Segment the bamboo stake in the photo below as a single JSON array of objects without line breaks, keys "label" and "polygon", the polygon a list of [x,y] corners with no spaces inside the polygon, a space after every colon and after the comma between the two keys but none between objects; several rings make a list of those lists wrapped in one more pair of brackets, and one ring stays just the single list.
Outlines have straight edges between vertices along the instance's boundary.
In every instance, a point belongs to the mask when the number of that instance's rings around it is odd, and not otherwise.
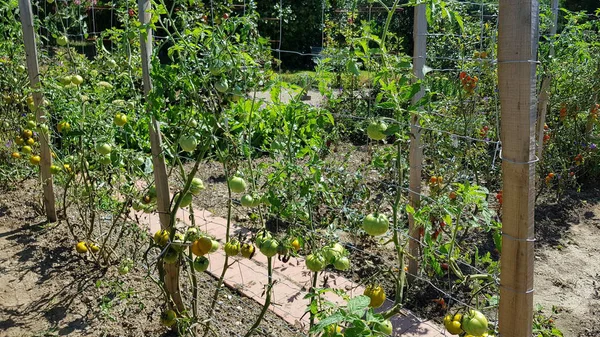
[{"label": "bamboo stake", "polygon": [[[549,102],[550,94],[549,90],[551,82],[551,75],[545,75],[542,81],[539,97],[538,109],[537,114],[538,118],[537,131],[537,157],[541,159],[543,154],[543,150],[544,146],[543,141],[545,132],[544,128],[546,117],[547,107]],[[557,32],[558,8],[558,0],[552,0],[552,8],[553,22],[550,31],[550,35],[555,36]],[[551,43],[549,53],[550,62],[552,62],[555,52],[553,43]]]},{"label": "bamboo stake", "polygon": [[[168,229],[172,230],[170,220],[170,199],[167,170],[162,149],[162,140],[160,132],[160,127],[152,112],[150,105],[148,103],[149,111],[152,115],[149,127],[149,132],[156,190],[157,194],[157,207],[159,214],[162,229]],[[179,264],[166,264],[165,262],[164,267],[165,272],[164,281],[166,290],[173,301],[176,309],[180,312],[184,311],[184,307],[179,286]],[[152,84],[150,76],[150,57],[152,54],[152,30],[147,26],[146,33],[140,35],[144,93],[146,97],[152,89]],[[151,18],[150,9],[150,0],[138,0],[139,19],[142,25],[148,24]]]},{"label": "bamboo stake", "polygon": [[[38,55],[35,40],[35,35],[31,3],[27,0],[19,0],[20,17],[22,26],[23,36],[26,54],[27,68],[30,85],[33,90],[33,97],[35,108],[36,120],[38,124],[47,123],[45,113],[42,107],[43,103],[43,99],[41,91],[41,85],[39,76]],[[48,222],[56,222],[57,218],[55,204],[55,197],[53,189],[53,180],[50,169],[52,162],[51,152],[49,147],[50,137],[49,133],[40,133],[39,141],[40,141],[41,156],[40,169],[44,193],[44,205]]]},{"label": "bamboo stake", "polygon": [[534,249],[535,158],[536,96],[536,75],[539,8],[537,0],[500,0],[499,5],[498,81],[501,110],[501,125],[503,184],[503,233],[501,263],[499,318],[499,331],[501,336],[522,337],[530,337],[532,333],[533,303]]},{"label": "bamboo stake", "polygon": [[[411,119],[411,138],[409,150],[409,158],[410,170],[409,185],[410,189],[409,196],[409,203],[415,210],[419,207],[422,175],[422,162],[423,150],[421,144],[421,130],[419,126],[419,117],[417,113],[413,113]],[[423,69],[425,64],[427,23],[426,16],[426,3],[421,3],[415,7],[414,16],[414,29],[413,38],[414,42],[413,61],[413,72],[415,80],[420,80],[424,79],[424,74]],[[409,213],[409,234],[412,239],[409,242],[409,254],[411,257],[408,262],[409,281],[414,277],[410,275],[417,275],[419,263],[420,248],[419,239],[419,230],[415,225],[415,221],[413,215]],[[412,105],[416,104],[424,95],[424,86],[412,99]]]}]

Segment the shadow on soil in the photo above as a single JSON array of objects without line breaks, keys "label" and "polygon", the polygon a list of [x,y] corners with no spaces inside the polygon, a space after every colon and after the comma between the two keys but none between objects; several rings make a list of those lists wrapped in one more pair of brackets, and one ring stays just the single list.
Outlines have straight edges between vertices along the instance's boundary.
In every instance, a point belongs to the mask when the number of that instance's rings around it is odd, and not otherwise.
[{"label": "shadow on soil", "polygon": [[[572,224],[579,224],[581,220],[580,215],[577,210],[581,208],[586,203],[589,205],[597,204],[600,200],[600,186],[594,186],[588,187],[580,192],[573,191],[563,195],[557,202],[555,197],[542,197],[542,200],[537,202],[535,210],[535,236],[537,244],[552,246],[558,246],[570,228]],[[593,213],[589,212],[582,214],[584,218],[594,217]]]},{"label": "shadow on soil", "polygon": [[[21,281],[26,277],[33,277],[37,285],[48,283],[55,285],[46,292],[42,291],[33,296],[34,300],[15,309],[1,308],[0,313],[0,331],[13,327],[24,325],[23,320],[44,320],[48,322],[49,330],[56,332],[60,335],[68,335],[76,331],[83,331],[89,325],[80,317],[67,323],[64,321],[67,317],[75,299],[80,298],[81,294],[94,285],[96,280],[103,278],[106,274],[107,268],[98,269],[98,267],[80,256],[74,255],[66,238],[57,237],[52,232],[53,227],[47,228],[43,222],[27,225],[1,234],[7,241],[15,243],[13,247],[20,249],[14,255],[20,263],[13,265],[13,271]],[[52,240],[54,244],[50,245],[43,244],[47,240]],[[58,330],[58,324],[68,324]],[[85,316],[85,312],[80,312],[76,314]]]}]

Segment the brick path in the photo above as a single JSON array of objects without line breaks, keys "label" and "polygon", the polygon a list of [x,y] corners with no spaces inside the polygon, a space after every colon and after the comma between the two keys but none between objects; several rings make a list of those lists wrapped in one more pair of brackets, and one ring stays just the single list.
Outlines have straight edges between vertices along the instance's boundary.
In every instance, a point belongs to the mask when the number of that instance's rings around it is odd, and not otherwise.
[{"label": "brick path", "polygon": [[[308,314],[304,315],[308,302],[304,297],[310,287],[311,279],[311,274],[305,267],[304,260],[300,258],[292,258],[286,264],[274,258],[274,281],[271,310],[290,324],[299,328],[306,328],[308,324]],[[261,304],[265,303],[263,294],[267,278],[267,259],[258,250],[252,259],[236,258],[237,262],[230,266],[225,276],[225,284],[229,287],[237,289],[244,295]],[[409,312],[403,311],[391,319],[394,326],[394,336],[417,337],[439,337],[446,336],[443,330],[432,322],[422,321]],[[214,216],[206,211],[194,210],[194,218],[196,226],[217,239],[223,245],[225,241],[226,225],[226,219]],[[319,287],[324,287],[323,281],[327,279],[327,287],[343,289],[351,296],[361,295],[364,288],[347,279],[329,272],[322,272],[319,277]],[[208,272],[215,277],[219,277],[222,271],[225,255],[224,250],[220,249],[216,252],[208,255],[210,262]],[[157,214],[150,214],[138,213],[141,223],[147,223],[152,234],[160,229],[160,223]],[[186,225],[190,225],[190,212],[180,210],[177,215],[178,219]],[[237,235],[238,232],[247,233],[247,229],[232,225],[230,235]],[[333,302],[342,303],[341,298],[331,293],[327,293],[327,298]],[[392,301],[387,300],[380,310],[384,310],[392,305]]]}]

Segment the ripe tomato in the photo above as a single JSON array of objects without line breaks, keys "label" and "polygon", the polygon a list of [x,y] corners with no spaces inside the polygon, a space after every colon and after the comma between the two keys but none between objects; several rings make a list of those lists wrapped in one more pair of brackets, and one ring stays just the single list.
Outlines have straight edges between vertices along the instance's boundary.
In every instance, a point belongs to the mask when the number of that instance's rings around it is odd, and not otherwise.
[{"label": "ripe tomato", "polygon": [[22,138],[24,139],[28,139],[32,137],[33,136],[33,132],[31,130],[27,129],[26,129],[24,130],[23,130],[22,134]]},{"label": "ripe tomato", "polygon": [[71,127],[69,123],[65,121],[60,121],[57,126],[57,131],[58,129],[59,133],[68,133],[71,129]]},{"label": "ripe tomato", "polygon": [[[194,242],[194,244],[198,246],[197,247],[196,251],[200,253],[201,254],[195,254],[199,256],[200,256],[208,254],[212,248],[213,244],[212,240],[208,237],[205,236]],[[194,252],[194,249],[192,249],[192,252]]]},{"label": "ripe tomato", "polygon": [[251,244],[247,243],[244,243],[241,248],[241,253],[244,258],[252,258],[253,255],[255,251],[255,247]]},{"label": "ripe tomato", "polygon": [[363,221],[363,228],[369,235],[376,236],[380,236],[384,234],[388,231],[389,227],[389,221],[385,215],[380,213],[373,213],[366,216]]},{"label": "ripe tomato", "polygon": [[19,152],[13,152],[11,155],[12,158],[17,159],[21,158],[21,156]]},{"label": "ripe tomato", "polygon": [[294,249],[297,253],[300,250],[301,246],[300,241],[296,238],[291,242],[291,245]]},{"label": "ripe tomato", "polygon": [[89,245],[89,249],[90,249],[92,253],[96,253],[100,251],[100,247],[97,245],[93,243],[90,243]]},{"label": "ripe tomato", "polygon": [[83,254],[87,252],[88,250],[88,248],[85,242],[83,241],[81,241],[77,243],[75,248],[78,253]]},{"label": "ripe tomato", "polygon": [[29,158],[31,165],[38,166],[41,161],[41,157],[37,155],[34,155]]},{"label": "ripe tomato", "polygon": [[169,230],[158,230],[154,235],[154,241],[157,245],[162,247],[164,246],[168,243],[170,236],[170,234]]},{"label": "ripe tomato", "polygon": [[123,127],[127,122],[128,120],[127,115],[126,115],[122,113],[116,113],[113,119],[114,124],[119,127]]},{"label": "ripe tomato", "polygon": [[381,286],[370,285],[368,285],[363,294],[371,299],[369,306],[373,308],[377,308],[381,306],[384,302],[386,298],[385,292]]}]

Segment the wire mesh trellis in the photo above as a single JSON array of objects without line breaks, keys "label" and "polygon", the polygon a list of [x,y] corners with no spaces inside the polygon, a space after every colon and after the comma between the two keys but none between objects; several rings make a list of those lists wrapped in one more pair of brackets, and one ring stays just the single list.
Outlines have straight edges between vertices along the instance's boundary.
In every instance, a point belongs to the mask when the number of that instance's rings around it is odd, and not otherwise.
[{"label": "wire mesh trellis", "polygon": [[[423,83],[431,92],[432,98],[419,112],[422,121],[420,127],[423,132],[425,157],[424,168],[426,176],[450,175],[453,167],[459,170],[455,178],[465,181],[473,181],[488,187],[490,191],[502,188],[492,178],[499,175],[498,163],[501,159],[501,144],[499,140],[499,107],[494,75],[497,64],[495,53],[497,37],[497,4],[486,2],[469,2],[453,1],[445,4],[457,13],[461,13],[460,23],[456,16],[431,13],[429,32],[424,35],[430,42],[426,59],[427,76]],[[136,6],[118,6],[113,2],[108,6],[100,7],[93,1],[74,5],[59,1],[50,7],[47,1],[40,1],[37,7],[37,14],[40,19],[38,34],[45,37],[42,47],[47,56],[55,52],[52,40],[59,34],[63,34],[74,41],[80,41],[80,51],[84,52],[90,38],[97,39],[92,45],[112,51],[117,48],[115,39],[107,38],[106,31],[100,31],[98,23],[101,12],[109,13],[108,28],[120,27],[127,31],[135,31],[135,17],[130,14]],[[388,112],[369,108],[368,113],[358,113],[354,110],[346,109],[330,113],[337,119],[347,119],[357,121],[364,126],[370,119],[379,118],[390,124],[406,129],[410,127],[408,120],[392,115]],[[321,44],[325,51],[315,53],[304,50],[283,50],[285,24],[282,16],[278,16],[279,37],[276,47],[271,49],[279,60],[286,53],[302,56],[320,57],[327,54],[326,33],[322,32]],[[411,275],[429,284],[451,301],[468,307],[473,305],[454,293],[452,287],[446,290],[423,275]],[[73,22],[62,19],[51,25],[49,13],[59,14],[60,8],[73,10],[80,18],[87,17],[87,21]],[[128,75],[134,89],[139,81],[134,68],[136,51],[131,48],[131,44],[124,43],[129,49]],[[454,101],[441,96],[444,87],[453,84],[458,86],[455,92],[461,98]],[[452,150],[456,155],[450,158],[436,158],[441,147]],[[368,79],[365,90],[373,90],[376,85],[375,73],[368,73]],[[214,5],[212,0],[209,5],[210,23],[216,26]],[[419,193],[426,202],[439,203],[428,192]],[[370,18],[373,14],[373,6],[363,10],[355,10]],[[472,265],[458,260],[461,264],[477,273],[485,273]],[[424,248],[430,248],[419,238],[404,237],[417,242]],[[350,246],[349,250],[362,254],[369,253],[359,248]],[[269,147],[249,147],[264,154]],[[406,192],[411,192],[407,186],[389,185]],[[131,145],[127,133],[123,132],[127,148]],[[135,116],[142,119],[143,112],[137,107]],[[170,36],[157,36],[159,41],[172,39]],[[323,4],[321,15],[324,26],[325,8]],[[480,178],[477,172],[483,165],[485,169]],[[331,213],[344,213],[329,206]],[[242,6],[242,16],[246,13],[246,1]],[[497,286],[497,273],[491,276]],[[282,64],[278,65],[279,74],[283,73]],[[404,225],[393,230],[405,231]],[[445,255],[439,249],[435,252],[439,255]],[[60,148],[54,148],[54,152],[61,153]],[[126,21],[115,22],[117,17]],[[284,2],[280,0],[279,5],[283,8]],[[76,71],[78,62],[73,62]],[[474,88],[468,87],[475,82]]]}]

